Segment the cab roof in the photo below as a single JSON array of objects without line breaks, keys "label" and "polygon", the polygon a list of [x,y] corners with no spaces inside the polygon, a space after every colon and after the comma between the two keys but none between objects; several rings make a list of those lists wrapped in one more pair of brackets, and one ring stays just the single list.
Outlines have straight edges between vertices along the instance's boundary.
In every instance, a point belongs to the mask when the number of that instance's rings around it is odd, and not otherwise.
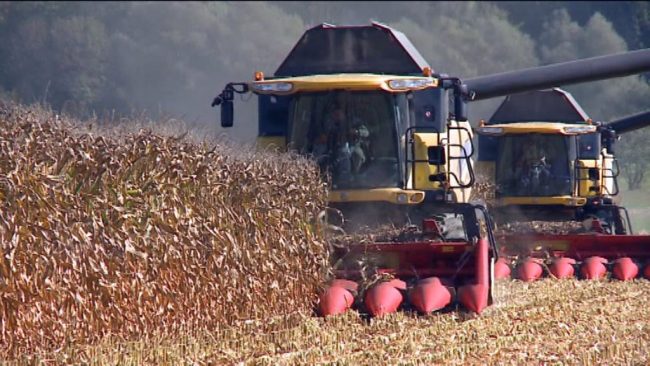
[{"label": "cab roof", "polygon": [[279,77],[302,76],[320,74],[355,73],[367,73],[405,75],[421,75],[424,68],[429,66],[427,62],[403,33],[377,22],[373,22],[369,25],[353,26],[337,26],[325,23],[321,24],[306,31],[273,75]]},{"label": "cab roof", "polygon": [[552,88],[554,89],[539,90],[508,95],[489,120],[488,125],[522,122],[552,122],[581,124],[586,123],[589,117],[581,107],[574,99],[571,94],[559,88]]}]

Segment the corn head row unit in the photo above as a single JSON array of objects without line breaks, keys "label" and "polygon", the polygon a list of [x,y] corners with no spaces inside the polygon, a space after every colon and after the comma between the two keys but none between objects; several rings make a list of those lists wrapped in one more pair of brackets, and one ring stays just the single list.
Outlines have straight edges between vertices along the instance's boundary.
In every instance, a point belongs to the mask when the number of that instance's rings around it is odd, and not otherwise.
[{"label": "corn head row unit", "polygon": [[[262,147],[273,146],[294,151],[314,159],[329,182],[329,207],[343,217],[337,224],[335,215],[326,215],[327,224],[349,234],[362,230],[377,230],[372,240],[357,240],[335,248],[333,262],[336,276],[321,294],[318,310],[321,315],[338,314],[354,306],[374,316],[409,308],[425,313],[459,305],[478,314],[493,301],[491,294],[499,254],[493,232],[494,224],[484,203],[470,201],[471,189],[475,182],[473,132],[467,117],[468,101],[558,85],[633,74],[650,68],[649,51],[642,51],[553,65],[557,69],[539,68],[520,71],[516,77],[488,76],[465,80],[435,72],[403,34],[382,24],[374,23],[368,26],[335,26],[324,24],[307,30],[271,78],[257,71],[253,81],[228,83],[212,104],[221,106],[221,126],[233,126],[234,95],[252,92],[258,96],[258,144]],[[377,228],[387,225],[404,229],[390,236]],[[369,286],[366,278],[380,279]],[[650,246],[644,243],[643,250],[650,251]],[[484,82],[491,77],[498,82]],[[589,73],[581,72],[587,66]]]}]

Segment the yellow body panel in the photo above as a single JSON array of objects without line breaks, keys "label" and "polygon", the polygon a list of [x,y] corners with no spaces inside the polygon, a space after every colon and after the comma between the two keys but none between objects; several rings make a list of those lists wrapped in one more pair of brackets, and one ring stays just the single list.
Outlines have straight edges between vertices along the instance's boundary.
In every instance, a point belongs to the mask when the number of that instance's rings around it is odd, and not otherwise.
[{"label": "yellow body panel", "polygon": [[[601,194],[606,195],[613,195],[616,193],[614,173],[614,155],[607,152],[603,149],[602,155],[601,171]],[[620,197],[616,200],[616,201],[620,200]]]},{"label": "yellow body panel", "polygon": [[[465,153],[460,146],[464,146],[468,155],[471,154],[471,148],[472,130],[469,122],[457,122],[453,120],[449,122],[449,126],[458,127],[463,127],[467,130],[448,129],[440,135],[441,145],[445,146],[446,163],[441,165],[442,170],[438,171],[437,165],[431,165],[427,162],[415,163],[415,178],[413,175],[411,163],[407,168],[409,176],[407,186],[409,188],[427,190],[438,190],[446,188],[439,182],[433,182],[429,181],[429,175],[439,173],[446,173],[447,181],[451,186],[455,186],[468,183],[470,178],[468,163],[473,166],[473,160],[467,161],[463,159],[450,159],[450,157],[463,157]],[[428,147],[438,145],[438,134],[434,133],[416,133],[413,134],[415,157],[416,160],[428,160]],[[454,202],[465,203],[469,201],[472,187],[466,188],[452,188],[447,190],[452,195],[451,200]],[[451,144],[451,146],[446,146],[446,144]]]},{"label": "yellow body panel", "polygon": [[[415,162],[415,180],[413,186],[414,189],[423,190],[436,190],[441,188],[441,182],[433,182],[429,180],[429,176],[438,173],[437,165],[432,165],[427,162]],[[434,133],[413,133],[415,156],[414,155],[415,160],[428,160],[428,147],[437,146],[438,134]],[[440,164],[444,171],[445,164]]]},{"label": "yellow body panel", "polygon": [[[584,197],[596,196],[601,194],[602,186],[602,177],[601,162],[596,160],[577,160],[578,168],[577,172],[579,181],[578,182],[578,191],[575,193],[577,196]],[[595,181],[589,179],[589,168],[594,168],[598,169],[599,173],[599,178]],[[596,188],[596,190],[590,190],[590,188]]]},{"label": "yellow body panel", "polygon": [[565,251],[569,249],[572,242],[571,240],[539,240],[533,242],[532,248],[535,248],[536,251],[546,251],[550,250]]},{"label": "yellow body panel", "polygon": [[[334,74],[332,75],[315,75],[284,78],[260,81],[255,81],[250,83],[251,89],[260,94],[286,95],[301,92],[309,92],[328,91],[337,89],[354,90],[360,91],[367,90],[384,90],[390,92],[404,92],[412,90],[420,90],[430,88],[438,87],[438,79],[430,77],[384,75],[372,74]],[[408,89],[391,89],[387,83],[391,80],[406,80],[414,79],[429,80],[431,83],[425,87],[421,87]],[[293,87],[290,91],[285,92],[269,91],[259,91],[253,88],[256,84],[263,84],[284,83],[292,83]]]},{"label": "yellow body panel", "polygon": [[[345,190],[331,191],[329,194],[329,202],[360,202],[381,201],[398,204],[416,204],[421,203],[424,199],[424,192],[416,190],[405,190],[398,188],[380,188],[376,189]],[[400,197],[404,197],[401,201]]]},{"label": "yellow body panel", "polygon": [[[497,124],[486,126],[488,128],[501,128],[502,132],[498,135],[517,134],[525,134],[532,133],[551,134],[574,135],[579,133],[569,133],[564,130],[565,127],[574,127],[578,126],[583,127],[591,127],[582,133],[596,132],[596,126],[559,123],[547,122],[522,122],[520,123]],[[480,133],[480,128],[478,130]]]},{"label": "yellow body panel", "polygon": [[497,206],[520,205],[552,205],[575,206],[583,206],[586,202],[586,198],[578,198],[567,195],[565,196],[537,197],[505,197],[494,200]]},{"label": "yellow body panel", "polygon": [[262,150],[271,150],[275,151],[282,152],[286,151],[286,138],[283,136],[258,136],[256,145],[257,149]]}]

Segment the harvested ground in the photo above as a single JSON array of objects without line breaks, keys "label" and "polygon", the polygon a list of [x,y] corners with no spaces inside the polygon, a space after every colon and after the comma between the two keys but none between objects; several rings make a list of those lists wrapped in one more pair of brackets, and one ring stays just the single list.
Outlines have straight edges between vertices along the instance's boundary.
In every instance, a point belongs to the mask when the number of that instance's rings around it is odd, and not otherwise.
[{"label": "harvested ground", "polygon": [[650,293],[650,282],[645,280],[630,282],[559,280],[546,279],[533,283],[514,281],[498,282],[496,289],[497,302],[477,317],[455,312],[424,317],[408,313],[398,313],[383,318],[366,321],[353,311],[338,317],[323,319],[304,314],[248,321],[231,328],[128,342],[109,339],[95,347],[72,347],[40,357],[61,362],[68,360],[85,360],[99,364],[199,364],[285,365],[304,364],[371,365],[382,364],[429,365],[519,365],[524,364],[637,365],[650,363],[650,307],[646,306]]}]

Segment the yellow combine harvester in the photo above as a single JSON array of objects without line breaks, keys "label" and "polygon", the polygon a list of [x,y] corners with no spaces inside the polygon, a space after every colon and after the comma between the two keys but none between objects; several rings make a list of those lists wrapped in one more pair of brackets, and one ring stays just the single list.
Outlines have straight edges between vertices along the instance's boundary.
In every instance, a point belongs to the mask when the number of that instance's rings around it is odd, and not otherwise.
[{"label": "yellow combine harvester", "polygon": [[[539,87],[536,69],[523,71],[534,79],[524,86],[507,79],[494,90],[492,80],[486,86],[482,78],[471,79],[471,87],[458,78],[434,72],[404,34],[378,23],[367,26],[336,26],[325,24],[307,30],[271,78],[257,71],[252,81],[229,83],[213,102],[213,106],[220,105],[222,127],[233,126],[233,95],[251,92],[258,96],[259,108],[258,143],[263,146],[274,145],[313,158],[330,184],[329,206],[338,210],[344,218],[341,226],[348,232],[364,226],[374,227],[393,223],[406,228],[396,236],[378,235],[373,243],[359,243],[336,249],[337,277],[322,295],[318,311],[325,315],[339,313],[354,305],[372,315],[380,315],[411,306],[423,313],[458,304],[478,313],[491,302],[492,274],[497,255],[491,219],[484,205],[469,202],[474,179],[472,130],[467,119],[467,102],[488,94],[492,97]],[[649,67],[649,63],[634,64],[638,56],[625,54],[606,59],[616,63],[631,56],[633,60],[622,68],[607,68],[602,77],[627,75]],[[395,279],[378,282],[366,291],[358,285],[369,269]],[[563,74],[556,82],[577,82],[595,79],[593,75],[581,75],[577,78]],[[584,60],[582,67],[593,64],[593,60]],[[560,64],[560,70],[576,66]]]},{"label": "yellow combine harvester", "polygon": [[626,234],[625,219],[618,213],[618,163],[614,155],[614,134],[621,134],[650,124],[648,113],[644,113],[607,124],[593,122],[569,93],[555,87],[554,89],[516,94],[507,97],[488,122],[477,129],[481,144],[478,163],[482,170],[491,172],[495,179],[495,206],[501,220],[582,220],[597,218],[614,233]]},{"label": "yellow combine harvester", "polygon": [[[617,179],[619,173],[618,162],[614,155],[614,144],[618,135],[650,125],[650,112],[645,112],[607,123],[593,122],[570,94],[558,88],[509,95],[487,123],[483,122],[477,130],[480,135],[479,168],[493,177],[495,199],[491,209],[498,223],[541,221],[569,222],[574,221],[583,222],[584,228],[560,233],[518,232],[499,237],[499,242],[506,248],[529,246],[532,256],[542,257],[553,251],[549,272],[560,277],[572,274],[574,265],[583,267],[585,277],[593,278],[605,275],[606,264],[610,262],[614,276],[623,279],[635,278],[639,273],[639,266],[650,260],[650,236],[633,234],[627,211],[621,207]],[[519,268],[519,276],[527,281],[535,279],[544,274],[538,258],[528,258]],[[587,270],[587,264],[593,262],[600,262]]]}]

